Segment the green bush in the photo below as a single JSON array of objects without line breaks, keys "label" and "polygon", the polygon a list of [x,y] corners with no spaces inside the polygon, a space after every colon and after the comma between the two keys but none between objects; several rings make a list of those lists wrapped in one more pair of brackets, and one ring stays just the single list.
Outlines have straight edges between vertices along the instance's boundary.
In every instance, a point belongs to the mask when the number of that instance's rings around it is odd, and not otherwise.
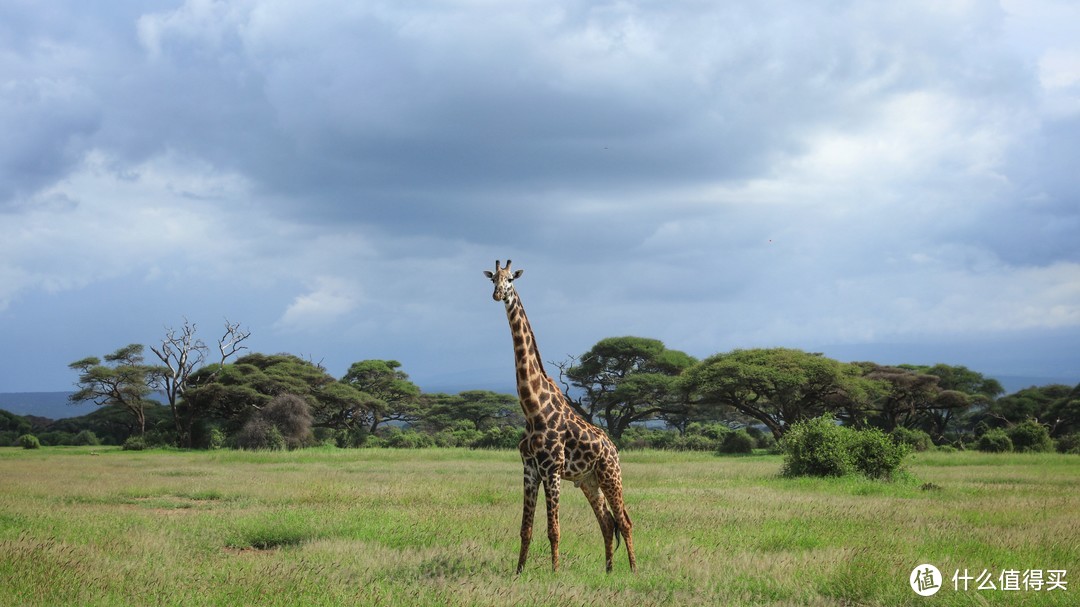
[{"label": "green bush", "polygon": [[877,428],[871,428],[857,431],[849,428],[849,448],[852,454],[852,460],[857,470],[868,478],[888,480],[900,469],[904,459],[910,452],[912,447],[907,444],[897,442]]},{"label": "green bush", "polygon": [[409,449],[431,447],[435,445],[434,438],[430,435],[425,433],[421,433],[411,429],[402,431],[395,429],[386,436],[386,447]]},{"label": "green bush", "polygon": [[794,424],[782,439],[782,448],[785,454],[782,470],[783,476],[843,476],[855,472],[855,467],[851,452],[848,447],[850,430],[837,424],[831,415],[825,415],[817,418]]},{"label": "green bush", "polygon": [[94,432],[88,429],[85,429],[76,434],[72,442],[73,445],[88,446],[97,446],[101,444],[101,442]]},{"label": "green bush", "polygon": [[208,433],[208,437],[207,448],[213,450],[221,449],[226,445],[227,437],[225,433],[218,427],[212,427]]},{"label": "green bush", "polygon": [[977,448],[979,451],[996,453],[1003,452],[1009,452],[1013,450],[1013,445],[1011,440],[1003,429],[992,429],[985,432],[977,441]]},{"label": "green bush", "polygon": [[930,449],[933,445],[930,435],[924,431],[900,426],[891,431],[889,435],[897,444],[904,444],[910,447],[913,451],[922,452]]},{"label": "green bush", "polygon": [[672,446],[672,448],[678,451],[715,451],[719,448],[720,441],[704,434],[691,434],[687,433],[675,440]]},{"label": "green bush", "polygon": [[782,440],[782,448],[785,454],[782,472],[785,476],[840,476],[857,473],[873,479],[891,479],[900,469],[910,449],[907,445],[899,444],[878,429],[858,430],[838,425],[830,414],[821,417],[794,424]]},{"label": "green bush", "polygon": [[1007,429],[1007,435],[1012,443],[1014,450],[1021,452],[1047,452],[1052,451],[1054,447],[1053,442],[1046,427],[1033,420],[1027,420]]},{"label": "green bush", "polygon": [[17,439],[19,445],[24,449],[39,449],[41,445],[37,437],[31,434],[24,434]]},{"label": "green bush", "polygon": [[774,450],[777,446],[777,442],[771,431],[762,429],[754,426],[750,426],[744,429],[755,440],[757,448]]},{"label": "green bush", "polygon": [[756,445],[755,439],[743,429],[726,435],[720,445],[717,453],[726,454],[751,454]]},{"label": "green bush", "polygon": [[731,428],[719,423],[708,424],[699,422],[692,422],[686,426],[684,436],[703,436],[714,441],[719,441],[732,432]]},{"label": "green bush", "polygon": [[1056,442],[1056,450],[1061,453],[1080,454],[1080,433],[1074,433],[1060,437]]},{"label": "green bush", "polygon": [[[643,448],[649,448],[665,450],[673,450],[680,437],[678,431],[662,430],[650,430],[646,436]],[[624,432],[623,438],[627,437]]]},{"label": "green bush", "polygon": [[122,450],[129,451],[141,451],[147,449],[147,444],[144,438],[140,436],[131,436],[125,440],[122,446]]},{"label": "green bush", "polygon": [[524,429],[516,427],[505,426],[501,428],[492,428],[482,435],[479,439],[469,446],[473,448],[488,449],[517,449],[524,434]]}]

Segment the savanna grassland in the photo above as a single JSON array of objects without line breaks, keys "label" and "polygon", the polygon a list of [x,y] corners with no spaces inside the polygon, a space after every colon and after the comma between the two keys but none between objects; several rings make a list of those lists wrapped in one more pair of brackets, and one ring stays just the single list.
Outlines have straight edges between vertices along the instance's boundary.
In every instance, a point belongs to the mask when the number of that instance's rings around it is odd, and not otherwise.
[{"label": "savanna grassland", "polygon": [[[561,571],[552,574],[541,511],[526,572],[515,577],[521,495],[520,463],[514,451],[317,449],[289,452],[125,452],[108,448],[0,449],[0,605],[830,605],[1075,605],[1080,597],[1080,457],[1054,454],[926,453],[913,458],[908,479],[888,484],[858,479],[787,479],[779,477],[779,456],[734,457],[649,451],[624,453],[624,477],[640,572],[632,576],[622,550],[611,575],[603,574],[602,540],[587,502],[569,482],[563,487]],[[1068,591],[952,590],[954,570],[991,571],[1067,569]],[[927,561],[945,573],[945,587],[934,597],[917,597],[907,583],[912,568]]]}]

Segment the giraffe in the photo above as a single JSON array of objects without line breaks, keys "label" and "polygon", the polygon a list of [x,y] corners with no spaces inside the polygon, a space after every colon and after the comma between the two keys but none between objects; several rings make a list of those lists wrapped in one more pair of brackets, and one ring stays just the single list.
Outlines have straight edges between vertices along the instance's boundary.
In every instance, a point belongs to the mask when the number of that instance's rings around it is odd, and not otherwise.
[{"label": "giraffe", "polygon": [[519,446],[524,468],[524,497],[517,574],[523,570],[528,555],[539,487],[543,483],[546,501],[548,537],[551,547],[552,569],[557,572],[559,564],[559,503],[561,479],[570,480],[583,491],[598,521],[605,544],[606,572],[612,572],[614,551],[621,536],[627,550],[631,571],[637,571],[631,534],[632,524],[623,501],[621,474],[618,453],[613,443],[601,429],[585,421],[571,407],[556,383],[545,372],[533,332],[512,282],[523,274],[523,270],[510,271],[510,259],[502,269],[497,259],[494,272],[483,272],[495,284],[493,299],[504,303],[514,345],[518,395],[526,420],[526,432]]}]

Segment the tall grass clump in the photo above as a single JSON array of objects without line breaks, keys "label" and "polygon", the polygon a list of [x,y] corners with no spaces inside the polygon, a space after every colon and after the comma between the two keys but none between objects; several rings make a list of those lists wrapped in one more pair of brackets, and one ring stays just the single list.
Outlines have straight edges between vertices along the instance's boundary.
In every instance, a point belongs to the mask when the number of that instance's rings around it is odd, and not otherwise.
[{"label": "tall grass clump", "polygon": [[897,442],[877,429],[858,430],[840,425],[830,414],[794,424],[782,440],[781,445],[784,455],[782,474],[789,477],[800,476],[832,477],[859,474],[872,479],[891,479],[901,468],[904,460],[912,448],[906,444]]}]

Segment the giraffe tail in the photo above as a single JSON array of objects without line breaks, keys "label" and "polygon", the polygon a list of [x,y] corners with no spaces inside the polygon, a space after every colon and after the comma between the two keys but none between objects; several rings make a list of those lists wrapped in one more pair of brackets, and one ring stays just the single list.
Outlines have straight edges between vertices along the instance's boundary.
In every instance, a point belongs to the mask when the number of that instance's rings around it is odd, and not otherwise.
[{"label": "giraffe tail", "polygon": [[614,533],[615,545],[614,550],[617,551],[621,544],[621,540],[622,534],[620,526],[618,519],[613,516],[609,509],[608,514],[612,521]]}]

